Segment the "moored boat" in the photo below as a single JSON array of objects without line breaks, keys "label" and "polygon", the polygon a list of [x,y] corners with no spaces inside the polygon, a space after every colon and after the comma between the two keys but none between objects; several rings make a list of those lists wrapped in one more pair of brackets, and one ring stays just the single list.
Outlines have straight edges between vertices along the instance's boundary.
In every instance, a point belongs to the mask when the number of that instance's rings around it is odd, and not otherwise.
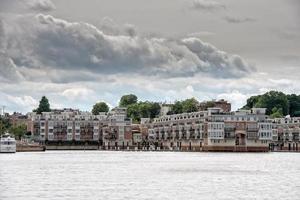
[{"label": "moored boat", "polygon": [[0,153],[15,153],[16,151],[16,142],[15,138],[14,138],[9,134],[7,133],[2,136],[1,135],[0,142]]}]

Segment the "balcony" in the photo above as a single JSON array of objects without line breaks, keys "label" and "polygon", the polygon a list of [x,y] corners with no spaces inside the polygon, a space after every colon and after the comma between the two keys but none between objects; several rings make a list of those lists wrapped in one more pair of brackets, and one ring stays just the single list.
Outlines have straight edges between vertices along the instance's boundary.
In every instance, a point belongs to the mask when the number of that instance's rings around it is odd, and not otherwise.
[{"label": "balcony", "polygon": [[235,134],[232,132],[229,133],[225,132],[224,138],[229,139],[235,138]]},{"label": "balcony", "polygon": [[225,127],[224,130],[228,132],[235,131],[237,129],[234,127]]},{"label": "balcony", "polygon": [[54,134],[53,140],[64,141],[62,140],[67,140],[67,134],[63,134],[59,133],[61,134]]},{"label": "balcony", "polygon": [[258,128],[247,127],[247,131],[250,132],[258,132]]}]

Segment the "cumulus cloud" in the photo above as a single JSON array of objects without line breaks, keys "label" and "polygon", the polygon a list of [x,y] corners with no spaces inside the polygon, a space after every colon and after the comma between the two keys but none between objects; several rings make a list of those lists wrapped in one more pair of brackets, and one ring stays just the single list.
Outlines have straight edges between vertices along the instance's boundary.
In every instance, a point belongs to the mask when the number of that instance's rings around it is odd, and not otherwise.
[{"label": "cumulus cloud", "polygon": [[53,10],[57,8],[55,7],[54,3],[50,0],[1,0],[0,3],[0,12],[5,13],[25,14],[29,12],[39,13],[40,12],[48,12]]},{"label": "cumulus cloud", "polygon": [[256,21],[256,19],[248,17],[242,18],[227,16],[223,18],[226,22],[236,24],[241,23],[252,22]]},{"label": "cumulus cloud", "polygon": [[69,99],[79,101],[77,100],[87,99],[91,96],[95,95],[94,94],[93,90],[83,87],[75,87],[66,89],[62,92],[62,96],[64,96]]},{"label": "cumulus cloud", "polygon": [[239,91],[236,90],[231,92],[226,93],[222,93],[217,96],[217,99],[225,99],[229,101],[233,106],[232,108],[233,110],[237,110],[241,108],[245,105],[245,103],[247,100],[251,95],[244,94]]},{"label": "cumulus cloud", "polygon": [[139,35],[134,26],[130,25],[126,25],[125,34],[115,32],[114,35],[106,34],[101,30],[91,24],[80,22],[69,22],[49,15],[39,14],[35,16],[29,15],[25,17],[17,17],[11,21],[13,25],[8,29],[9,33],[7,50],[7,55],[14,60],[15,64],[27,68],[70,70],[86,70],[93,73],[99,74],[106,74],[131,73],[143,75],[158,76],[167,78],[174,77],[189,77],[199,73],[222,78],[236,78],[246,76],[254,71],[254,68],[250,66],[239,56],[229,54],[218,49],[212,45],[204,42],[198,38],[190,37],[174,40],[166,38],[146,37]]},{"label": "cumulus cloud", "polygon": [[214,11],[222,9],[226,9],[226,6],[225,5],[215,1],[211,0],[194,0],[192,3],[192,4],[191,8],[194,9],[204,11]]},{"label": "cumulus cloud", "polygon": [[108,17],[105,17],[101,20],[100,25],[100,30],[106,35],[114,35],[116,36],[121,35],[125,35],[133,37],[138,35],[137,27],[132,24],[124,24],[124,25],[116,23],[114,20]]},{"label": "cumulus cloud", "polygon": [[56,9],[56,8],[52,1],[50,0],[31,0],[27,2],[28,7],[33,10],[40,11],[44,11],[42,12],[49,11]]},{"label": "cumulus cloud", "polygon": [[[51,2],[49,1],[42,1],[0,0],[0,7],[0,78],[0,105],[7,105],[7,110],[26,112],[36,107],[41,96],[46,95],[50,101],[52,108],[72,107],[84,110],[91,110],[92,105],[100,99],[111,104],[111,106],[116,106],[121,95],[128,93],[135,93],[140,100],[161,101],[171,102],[195,96],[200,101],[215,98],[224,98],[230,101],[235,109],[243,106],[248,96],[262,93],[272,89],[280,90],[289,93],[300,93],[297,66],[293,66],[282,71],[272,69],[272,74],[256,73],[254,68],[239,56],[224,52],[211,44],[204,42],[203,38],[213,37],[216,33],[208,32],[200,32],[189,34],[185,37],[173,39],[155,34],[140,33],[135,25],[125,24],[118,24],[108,17],[104,18],[97,27],[89,23],[68,21],[44,14],[36,14],[53,10],[55,6],[46,7],[47,3],[41,5],[37,2]],[[226,6],[216,1],[198,0],[190,7],[195,10],[212,12],[225,10]],[[242,23],[250,20],[242,18],[237,18],[231,23]],[[294,34],[287,35],[293,39]]]},{"label": "cumulus cloud", "polygon": [[1,103],[3,106],[4,104],[6,108],[6,112],[15,112],[13,111],[22,112],[27,112],[37,107],[38,103],[38,101],[31,96],[29,95],[11,95],[0,91]]}]

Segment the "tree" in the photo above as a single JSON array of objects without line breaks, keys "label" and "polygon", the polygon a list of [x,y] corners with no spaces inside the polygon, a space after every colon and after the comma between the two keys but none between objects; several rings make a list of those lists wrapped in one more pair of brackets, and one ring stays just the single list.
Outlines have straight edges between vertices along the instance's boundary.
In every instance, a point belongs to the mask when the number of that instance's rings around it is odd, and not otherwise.
[{"label": "tree", "polygon": [[266,113],[267,115],[271,115],[271,117],[281,117],[290,114],[292,117],[300,115],[300,96],[294,95],[296,94],[289,95],[285,95],[284,93],[276,91],[270,91],[262,95],[254,96],[250,97],[247,101],[247,104],[242,108],[246,109],[250,109],[254,107],[259,107],[266,108]]},{"label": "tree", "polygon": [[3,135],[11,126],[11,124],[8,118],[2,117],[0,115],[0,135]]},{"label": "tree", "polygon": [[39,104],[38,108],[33,111],[36,112],[39,114],[41,114],[43,112],[49,112],[51,111],[50,106],[48,99],[44,96],[43,96],[40,101]]},{"label": "tree", "polygon": [[290,94],[292,95],[287,95],[287,97],[289,104],[289,114],[293,117],[299,117],[300,115],[300,95],[298,96],[294,94]]},{"label": "tree", "polygon": [[246,105],[241,109],[249,109],[253,108],[258,101],[260,97],[260,95],[256,96],[251,96],[248,100],[247,98],[247,102]]},{"label": "tree", "polygon": [[131,119],[135,122],[139,122],[141,118],[154,118],[158,116],[160,112],[160,105],[158,104],[160,103],[144,101],[146,102],[137,102],[139,103],[130,104],[127,108],[127,113],[128,117],[133,118]]},{"label": "tree", "polygon": [[140,111],[139,106],[136,102],[135,104],[132,104],[127,107],[127,116],[131,118],[133,121],[134,122],[139,122],[140,120]]},{"label": "tree", "polygon": [[128,107],[130,105],[137,103],[138,98],[137,97],[137,96],[133,94],[129,94],[127,95],[123,95],[120,100],[119,105],[121,107]]},{"label": "tree", "polygon": [[198,106],[199,102],[194,98],[189,98],[191,99],[187,99],[182,102],[182,111],[185,113],[196,112],[198,110]]},{"label": "tree", "polygon": [[171,108],[171,112],[168,112],[168,114],[178,114],[183,113],[196,112],[198,109],[199,102],[194,98],[190,98],[182,101],[175,101]]},{"label": "tree", "polygon": [[272,119],[273,118],[279,118],[283,117],[282,108],[279,108],[279,109],[275,107],[272,109],[272,114],[270,115]]},{"label": "tree", "polygon": [[93,107],[92,112],[94,115],[97,115],[101,112],[108,112],[109,110],[109,109],[108,105],[104,102],[100,102],[96,103]]},{"label": "tree", "polygon": [[23,125],[13,126],[10,128],[10,133],[14,135],[16,138],[17,139],[21,140],[20,139],[26,134],[26,125],[22,124]]},{"label": "tree", "polygon": [[150,105],[149,111],[150,113],[150,118],[154,118],[158,116],[160,114],[161,106],[160,107],[159,103],[155,102],[151,102]]},{"label": "tree", "polygon": [[282,110],[283,115],[287,115],[288,113],[288,100],[285,94],[281,92],[275,91],[270,91],[260,96],[257,103],[253,106],[256,107],[266,108],[266,113],[267,115],[271,115],[272,113],[272,109],[275,107],[279,109],[280,107]]}]

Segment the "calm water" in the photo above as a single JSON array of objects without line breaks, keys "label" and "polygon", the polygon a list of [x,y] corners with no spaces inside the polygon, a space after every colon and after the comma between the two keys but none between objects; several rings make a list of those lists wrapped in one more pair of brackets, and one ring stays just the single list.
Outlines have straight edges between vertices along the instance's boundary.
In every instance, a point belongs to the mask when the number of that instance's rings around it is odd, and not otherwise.
[{"label": "calm water", "polygon": [[88,199],[205,199],[300,199],[300,153],[261,153],[257,154],[235,153],[198,153],[166,152],[119,152],[83,151],[47,151],[49,152],[5,154],[0,154],[0,200],[69,199],[75,200]]}]

